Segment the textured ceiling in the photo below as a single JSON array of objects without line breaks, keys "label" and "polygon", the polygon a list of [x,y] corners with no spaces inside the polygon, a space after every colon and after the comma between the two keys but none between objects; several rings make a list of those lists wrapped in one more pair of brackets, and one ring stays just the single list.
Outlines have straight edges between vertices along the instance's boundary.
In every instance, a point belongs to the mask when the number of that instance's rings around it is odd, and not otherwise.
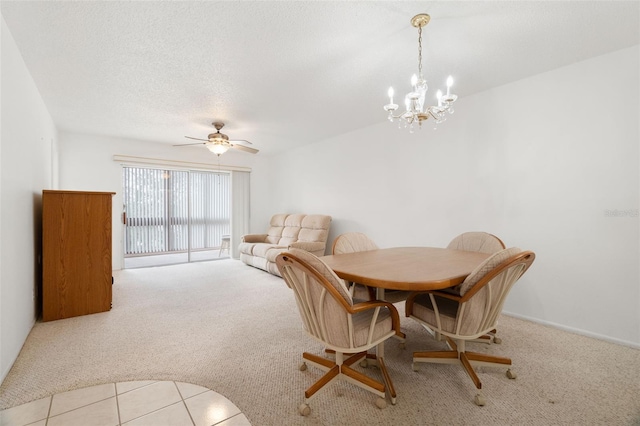
[{"label": "textured ceiling", "polygon": [[463,97],[522,78],[639,43],[639,2],[537,1],[403,2],[238,1],[218,2],[129,1],[68,2],[1,1],[1,12],[59,130],[116,136],[175,144],[188,142],[183,136],[207,137],[214,119],[227,122],[224,131],[233,139],[249,139],[263,155],[320,140],[384,121],[387,88],[392,84],[397,92],[406,93],[410,76],[417,68],[417,30],[408,23],[416,13],[430,13],[432,22],[423,31],[424,68],[432,96],[450,73],[456,78],[454,92]]}]

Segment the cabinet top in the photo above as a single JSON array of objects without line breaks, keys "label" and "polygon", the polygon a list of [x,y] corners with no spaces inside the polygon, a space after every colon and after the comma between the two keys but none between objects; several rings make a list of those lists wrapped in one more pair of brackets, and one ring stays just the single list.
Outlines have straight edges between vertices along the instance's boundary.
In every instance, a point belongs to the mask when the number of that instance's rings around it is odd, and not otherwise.
[{"label": "cabinet top", "polygon": [[109,192],[87,191],[81,191],[61,190],[43,190],[43,195],[48,193],[55,194],[79,194],[77,195],[86,194],[91,194],[108,195],[106,194],[114,195],[117,193],[113,192]]}]

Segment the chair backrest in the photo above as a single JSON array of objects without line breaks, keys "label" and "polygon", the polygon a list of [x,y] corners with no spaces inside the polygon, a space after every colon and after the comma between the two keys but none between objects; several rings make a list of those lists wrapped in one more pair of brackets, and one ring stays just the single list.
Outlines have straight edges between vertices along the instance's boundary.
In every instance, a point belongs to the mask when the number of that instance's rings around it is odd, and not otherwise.
[{"label": "chair backrest", "polygon": [[449,249],[461,250],[479,252],[490,254],[505,249],[504,243],[497,236],[484,232],[467,232],[457,236],[451,241],[447,247]]},{"label": "chair backrest", "polygon": [[343,280],[338,277],[332,269],[316,256],[306,251],[293,248],[275,258],[276,262],[282,276],[288,286],[293,290],[300,315],[306,331],[312,336],[323,343],[344,348],[352,347],[352,338],[350,328],[349,307],[353,306],[353,300]]},{"label": "chair backrest", "polygon": [[372,240],[365,234],[357,232],[350,232],[339,235],[334,241],[332,249],[332,254],[340,254],[374,250],[378,249],[378,247],[373,240]]},{"label": "chair backrest", "polygon": [[457,317],[457,334],[468,335],[474,335],[487,332],[495,327],[507,296],[512,287],[528,269],[535,259],[535,254],[530,251],[522,251],[518,248],[515,247],[499,251],[488,258],[481,264],[465,279],[460,288],[461,302]]}]

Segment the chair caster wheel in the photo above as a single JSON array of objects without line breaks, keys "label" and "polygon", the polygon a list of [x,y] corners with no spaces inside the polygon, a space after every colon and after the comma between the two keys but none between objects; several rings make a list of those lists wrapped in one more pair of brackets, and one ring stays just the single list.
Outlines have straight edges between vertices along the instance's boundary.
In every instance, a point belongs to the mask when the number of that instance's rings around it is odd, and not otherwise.
[{"label": "chair caster wheel", "polygon": [[364,359],[360,361],[359,365],[363,368],[368,368],[369,364],[368,365],[368,361],[365,357]]},{"label": "chair caster wheel", "polygon": [[419,371],[419,370],[418,366],[416,362],[412,362],[412,370],[415,372]]},{"label": "chair caster wheel", "polygon": [[484,406],[486,403],[486,401],[483,395],[481,394],[476,394],[474,400],[475,404],[479,406]]},{"label": "chair caster wheel", "polygon": [[400,349],[405,349],[406,347],[406,343],[404,342],[400,342],[399,345],[398,345]]},{"label": "chair caster wheel", "polygon": [[299,410],[300,415],[304,416],[308,416],[309,415],[311,411],[310,407],[305,403],[301,403],[298,408]]},{"label": "chair caster wheel", "polygon": [[510,369],[508,369],[506,373],[506,376],[510,379],[515,379],[517,376],[517,374]]},{"label": "chair caster wheel", "polygon": [[307,368],[307,366],[305,362],[303,362],[299,364],[298,369],[301,371],[305,371]]},{"label": "chair caster wheel", "polygon": [[379,409],[383,409],[386,408],[387,404],[386,400],[382,398],[378,398],[375,402],[375,404]]},{"label": "chair caster wheel", "polygon": [[494,337],[493,339],[493,343],[497,344],[501,344],[502,343],[502,339],[498,337]]}]

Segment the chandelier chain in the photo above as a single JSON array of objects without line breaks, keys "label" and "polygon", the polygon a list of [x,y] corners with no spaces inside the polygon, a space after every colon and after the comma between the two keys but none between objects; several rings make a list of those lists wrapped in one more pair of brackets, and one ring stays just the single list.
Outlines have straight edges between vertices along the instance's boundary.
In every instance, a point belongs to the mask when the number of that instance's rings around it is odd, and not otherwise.
[{"label": "chandelier chain", "polygon": [[419,33],[418,42],[418,61],[419,79],[421,80],[423,79],[422,70],[422,28],[421,25],[418,29],[418,35]]}]

